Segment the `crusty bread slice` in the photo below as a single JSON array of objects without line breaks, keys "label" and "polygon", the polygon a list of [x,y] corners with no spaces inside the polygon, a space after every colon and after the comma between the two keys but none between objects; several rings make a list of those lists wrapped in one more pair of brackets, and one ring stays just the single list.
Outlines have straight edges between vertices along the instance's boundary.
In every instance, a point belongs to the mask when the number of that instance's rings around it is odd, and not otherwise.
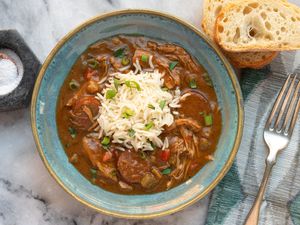
[{"label": "crusty bread slice", "polygon": [[214,38],[215,26],[216,20],[219,13],[224,5],[233,0],[204,0],[203,7],[203,14],[202,21],[201,25],[204,32],[212,39]]},{"label": "crusty bread slice", "polygon": [[276,51],[300,49],[300,10],[297,6],[287,2],[267,0],[238,0],[227,4],[227,5],[222,9],[217,18],[215,29],[216,40],[221,47],[228,51],[236,52],[257,51]]},{"label": "crusty bread slice", "polygon": [[[234,53],[224,52],[228,57],[233,65],[238,68],[252,68],[256,69],[261,68],[268,64],[277,56],[278,52],[256,52]],[[219,13],[226,4],[231,2],[235,0],[204,0],[203,10],[202,27],[204,32],[213,40],[215,36],[215,25],[217,17]],[[279,0],[284,1],[286,0]]]},{"label": "crusty bread slice", "polygon": [[278,55],[278,52],[240,52],[242,53],[234,52],[226,52],[225,55],[229,58],[231,63],[237,68],[246,68],[259,69],[271,63],[274,58]]}]

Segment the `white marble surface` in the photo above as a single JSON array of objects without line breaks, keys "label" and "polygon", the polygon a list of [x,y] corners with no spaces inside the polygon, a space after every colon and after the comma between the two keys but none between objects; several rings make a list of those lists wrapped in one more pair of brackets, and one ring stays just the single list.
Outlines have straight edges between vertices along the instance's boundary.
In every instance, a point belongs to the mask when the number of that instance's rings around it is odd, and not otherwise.
[{"label": "white marble surface", "polygon": [[[184,210],[178,213],[161,218],[142,221],[119,219],[100,214],[82,205],[71,197],[53,180],[44,167],[36,149],[31,132],[29,108],[22,110],[0,114],[0,225],[86,225],[90,224],[95,225],[160,225],[200,225],[204,224],[207,209],[208,199],[204,199]],[[177,0],[106,0],[63,0],[0,0],[0,29],[17,29],[40,60],[42,62],[59,39],[69,31],[90,17],[106,12],[118,9],[133,8],[149,8],[168,12],[184,19],[199,27],[200,23],[202,0],[191,0],[187,1]]]}]

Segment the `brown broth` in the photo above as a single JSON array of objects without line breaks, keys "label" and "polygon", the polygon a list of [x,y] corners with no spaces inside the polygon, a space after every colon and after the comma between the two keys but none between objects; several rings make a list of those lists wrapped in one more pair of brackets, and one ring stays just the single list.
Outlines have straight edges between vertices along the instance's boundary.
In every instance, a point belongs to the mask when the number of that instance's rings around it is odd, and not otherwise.
[{"label": "brown broth", "polygon": [[[88,81],[86,77],[86,72],[88,68],[85,61],[92,55],[99,58],[103,57],[107,59],[113,57],[117,49],[125,46],[128,59],[132,58],[136,49],[142,49],[147,51],[154,55],[157,59],[166,58],[171,62],[177,57],[178,64],[172,72],[179,74],[180,80],[180,89],[183,93],[188,92],[193,94],[182,102],[182,106],[179,111],[180,117],[191,118],[203,127],[207,127],[205,126],[204,116],[211,114],[213,119],[212,126],[206,126],[211,130],[211,134],[207,139],[209,146],[205,148],[204,144],[196,146],[202,148],[193,158],[189,158],[190,164],[186,177],[178,181],[174,181],[172,188],[184,182],[194,175],[213,158],[213,154],[216,148],[221,131],[222,117],[217,102],[217,97],[206,72],[202,66],[194,59],[187,54],[184,49],[178,46],[154,40],[144,37],[120,36],[98,42],[92,45],[77,59],[65,81],[61,89],[57,105],[57,114],[56,119],[59,137],[69,159],[77,153],[78,161],[73,164],[81,174],[93,183],[111,192],[126,194],[140,194],[160,192],[164,191],[168,189],[167,184],[170,179],[170,175],[164,175],[153,188],[145,188],[137,183],[128,183],[132,186],[133,190],[124,190],[116,182],[104,177],[97,171],[96,175],[91,173],[91,168],[97,169],[91,162],[83,148],[82,139],[90,132],[85,130],[76,129],[76,137],[72,138],[70,134],[69,128],[74,126],[70,119],[70,111],[74,110],[74,106],[70,107],[66,106],[69,100],[73,98],[84,86]],[[178,127],[173,130],[162,134],[163,137],[172,137],[176,136],[180,137],[180,133]],[[152,157],[159,161],[161,150],[157,149],[152,153],[146,154],[147,160]],[[74,90],[70,89],[69,84],[72,80],[76,80],[80,85],[80,89]],[[92,77],[96,81],[101,80],[104,72],[102,68],[98,68],[97,75]],[[122,153],[118,152],[114,153],[114,160],[111,164],[117,167],[118,158]],[[201,130],[193,133],[200,140],[203,136],[203,128]],[[108,61],[108,73],[117,71]],[[190,85],[191,80],[195,81],[197,88],[191,90]],[[126,182],[117,170],[117,179]],[[95,96],[84,90],[83,96]],[[158,167],[160,162],[155,162],[150,165]],[[177,49],[171,53],[172,47]],[[159,70],[163,69],[158,66]],[[162,68],[167,70],[169,68]]]}]

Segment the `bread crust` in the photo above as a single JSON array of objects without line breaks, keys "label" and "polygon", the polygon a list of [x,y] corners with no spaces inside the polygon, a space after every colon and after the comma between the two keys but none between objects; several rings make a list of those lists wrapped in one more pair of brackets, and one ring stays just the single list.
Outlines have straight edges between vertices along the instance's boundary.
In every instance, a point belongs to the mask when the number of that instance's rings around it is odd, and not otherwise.
[{"label": "bread crust", "polygon": [[[260,69],[269,64],[277,57],[278,53],[279,52],[266,52],[265,57],[265,58],[260,60],[256,60],[248,61],[242,60],[240,54],[247,54],[247,52],[242,53],[236,53],[228,52],[226,53],[225,53],[228,57],[233,65],[238,68],[245,68]],[[253,55],[256,54],[251,52]],[[256,52],[259,53],[261,52]]]}]

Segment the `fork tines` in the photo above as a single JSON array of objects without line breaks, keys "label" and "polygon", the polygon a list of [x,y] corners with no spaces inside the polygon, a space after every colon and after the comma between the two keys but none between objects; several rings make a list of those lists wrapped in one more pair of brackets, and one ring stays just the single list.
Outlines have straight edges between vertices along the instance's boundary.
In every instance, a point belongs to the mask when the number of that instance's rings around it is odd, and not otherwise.
[{"label": "fork tines", "polygon": [[279,133],[283,133],[290,136],[296,123],[297,118],[300,107],[299,94],[300,83],[297,78],[297,74],[295,75],[290,74],[287,78],[282,88],[278,95],[271,112],[267,121],[265,129],[274,130]]}]

